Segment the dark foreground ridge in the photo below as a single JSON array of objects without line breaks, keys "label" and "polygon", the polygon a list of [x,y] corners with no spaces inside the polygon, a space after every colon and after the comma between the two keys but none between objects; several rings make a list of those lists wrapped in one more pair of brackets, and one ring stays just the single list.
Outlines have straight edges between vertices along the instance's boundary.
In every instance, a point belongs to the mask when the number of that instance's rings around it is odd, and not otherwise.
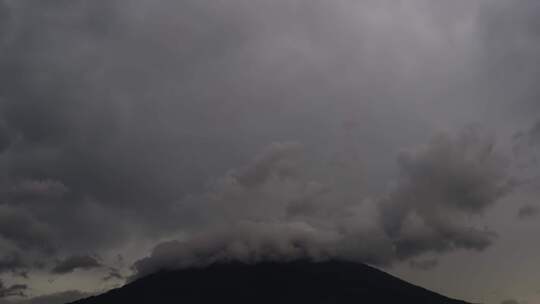
[{"label": "dark foreground ridge", "polygon": [[158,273],[138,280],[124,286],[101,295],[73,302],[77,304],[172,303],[200,304],[231,303],[241,304],[266,303],[270,304],[291,303],[302,303],[317,304],[321,303],[412,304],[466,304],[466,302],[451,299],[408,283],[376,269],[362,264],[330,261],[317,263],[304,261],[281,263],[264,263],[253,265],[234,263],[213,265],[205,268],[181,270]]}]

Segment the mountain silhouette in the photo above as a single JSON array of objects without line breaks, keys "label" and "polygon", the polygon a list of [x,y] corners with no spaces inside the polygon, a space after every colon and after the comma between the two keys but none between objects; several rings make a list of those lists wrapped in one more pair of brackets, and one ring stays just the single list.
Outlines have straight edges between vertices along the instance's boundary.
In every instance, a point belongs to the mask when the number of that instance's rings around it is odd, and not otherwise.
[{"label": "mountain silhouette", "polygon": [[229,263],[212,265],[204,268],[195,268],[160,272],[134,281],[122,287],[103,294],[74,302],[72,304],[89,304],[160,303],[213,304],[220,303],[253,304],[257,303],[268,304],[290,303],[301,304],[343,303],[396,304],[466,304],[466,302],[454,300],[406,282],[369,266],[358,263],[331,261],[320,262],[297,261],[293,262],[268,262],[257,264]]}]

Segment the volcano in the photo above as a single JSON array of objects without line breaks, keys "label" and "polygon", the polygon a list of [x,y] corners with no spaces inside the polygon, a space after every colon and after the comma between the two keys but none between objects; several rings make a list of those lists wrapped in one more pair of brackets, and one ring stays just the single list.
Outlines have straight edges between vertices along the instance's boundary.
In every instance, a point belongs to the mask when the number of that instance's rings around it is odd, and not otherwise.
[{"label": "volcano", "polygon": [[249,304],[261,303],[266,304],[291,303],[326,304],[330,303],[409,304],[467,304],[466,302],[454,300],[406,282],[379,270],[360,263],[333,261],[320,262],[296,261],[294,262],[268,262],[256,264],[230,263],[217,264],[202,268],[195,268],[171,271],[164,271],[141,278],[122,287],[103,294],[74,302],[72,304],[86,304],[163,303],[209,304],[224,303]]}]

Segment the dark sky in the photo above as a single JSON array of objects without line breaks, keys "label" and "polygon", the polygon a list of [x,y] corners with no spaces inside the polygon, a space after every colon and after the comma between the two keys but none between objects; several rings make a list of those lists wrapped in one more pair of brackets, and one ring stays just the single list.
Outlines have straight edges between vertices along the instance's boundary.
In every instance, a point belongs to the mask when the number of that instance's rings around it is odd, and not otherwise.
[{"label": "dark sky", "polygon": [[224,0],[92,0],[0,0],[0,303],[58,303],[111,288],[129,280],[163,268],[192,266],[232,259],[245,261],[336,258],[369,263],[420,285],[454,297],[484,303],[533,303],[540,300],[540,247],[535,240],[540,227],[540,3],[536,0]]}]

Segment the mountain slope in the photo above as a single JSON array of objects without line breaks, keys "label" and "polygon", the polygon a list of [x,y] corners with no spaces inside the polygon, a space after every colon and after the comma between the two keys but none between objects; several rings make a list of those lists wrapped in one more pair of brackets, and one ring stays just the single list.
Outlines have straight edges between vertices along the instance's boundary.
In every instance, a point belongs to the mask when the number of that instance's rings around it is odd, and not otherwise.
[{"label": "mountain slope", "polygon": [[264,263],[253,265],[235,263],[214,265],[204,268],[182,270],[158,273],[135,281],[121,288],[113,290],[102,295],[73,302],[79,304],[168,303],[234,303],[238,304],[249,303],[266,303],[270,304],[285,303],[307,303],[311,304],[328,303],[419,304],[467,304],[464,302],[450,299],[403,281],[371,267],[361,264],[335,261],[315,263],[304,261],[283,263]]}]

